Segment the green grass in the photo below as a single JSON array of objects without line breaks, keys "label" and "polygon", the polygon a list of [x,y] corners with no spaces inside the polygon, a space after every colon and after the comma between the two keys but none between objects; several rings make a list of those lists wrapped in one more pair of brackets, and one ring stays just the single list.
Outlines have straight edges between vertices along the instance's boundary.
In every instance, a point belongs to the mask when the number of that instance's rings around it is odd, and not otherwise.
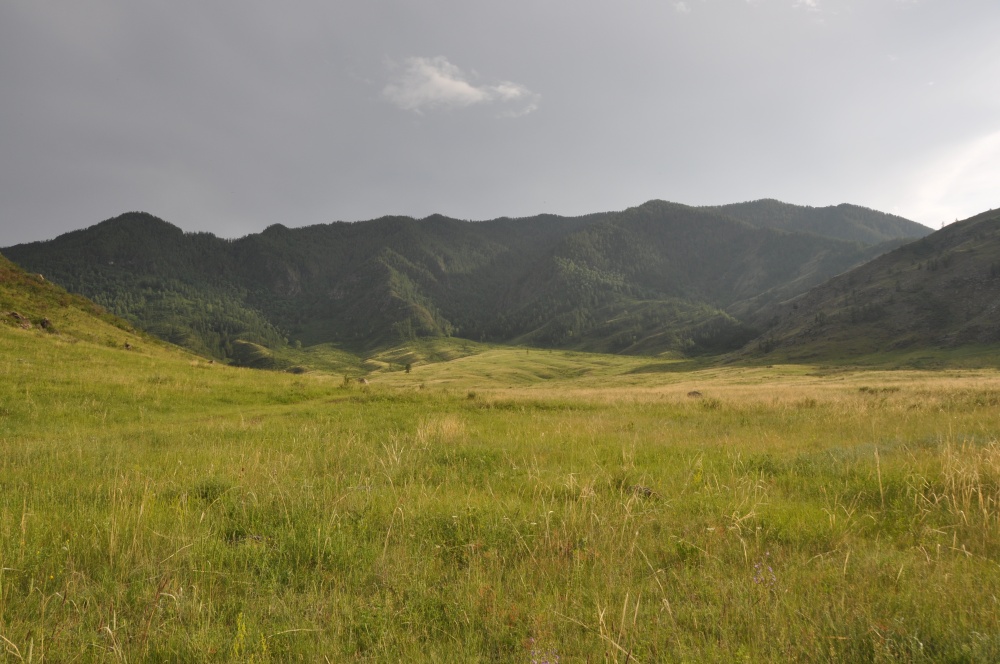
[{"label": "green grass", "polygon": [[388,352],[366,387],[323,372],[298,375],[226,367],[145,343],[130,351],[48,333],[0,327],[0,645],[6,661],[414,661],[525,662],[798,661],[996,661],[1000,656],[1000,446],[997,441],[1000,374],[995,369],[863,370],[796,365],[712,367],[650,359],[445,344]]},{"label": "green grass", "polygon": [[753,358],[752,362],[769,364],[785,362],[808,363],[821,363],[829,367],[847,367],[871,369],[932,369],[1000,367],[1000,349],[996,346],[971,344],[945,348],[922,346],[912,349],[887,351],[872,353],[868,350],[861,350],[848,344],[824,343],[807,348],[790,351],[779,350],[764,356]]}]

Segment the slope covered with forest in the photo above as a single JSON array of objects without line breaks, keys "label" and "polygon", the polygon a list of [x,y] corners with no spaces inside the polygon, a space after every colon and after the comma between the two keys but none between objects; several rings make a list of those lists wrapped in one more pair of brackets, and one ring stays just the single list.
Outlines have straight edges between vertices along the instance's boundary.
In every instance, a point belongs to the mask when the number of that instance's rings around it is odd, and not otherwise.
[{"label": "slope covered with forest", "polygon": [[769,330],[757,345],[761,350],[785,352],[794,356],[849,355],[924,347],[945,347],[1000,343],[1000,211],[992,210],[954,224],[835,277],[808,292],[779,305],[758,311],[754,323]]},{"label": "slope covered with forest", "polygon": [[[269,347],[336,343],[348,348],[372,348],[419,337],[442,336],[612,352],[715,352],[739,347],[757,332],[746,320],[761,305],[796,294],[869,258],[880,247],[873,241],[840,238],[840,226],[830,225],[831,236],[820,234],[830,210],[779,205],[783,220],[762,224],[769,206],[759,207],[750,221],[719,208],[694,208],[657,200],[625,211],[568,218],[551,215],[470,223],[437,215],[422,219],[387,217],[365,222],[324,224],[296,229],[274,224],[260,233],[229,241],[206,233],[188,233],[147,213],[129,213],[49,241],[9,247],[3,251],[14,260],[161,337],[210,356],[238,357],[237,340]],[[868,219],[881,241],[888,236],[897,244],[920,235],[922,227],[872,212]]]}]

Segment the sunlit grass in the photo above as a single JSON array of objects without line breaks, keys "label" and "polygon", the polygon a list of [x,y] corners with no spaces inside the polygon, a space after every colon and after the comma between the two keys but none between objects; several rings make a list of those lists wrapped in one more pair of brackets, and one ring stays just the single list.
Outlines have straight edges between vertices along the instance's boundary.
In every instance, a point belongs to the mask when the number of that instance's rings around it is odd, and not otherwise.
[{"label": "sunlit grass", "polygon": [[399,352],[365,387],[325,374],[290,375],[229,368],[156,347],[124,349],[0,327],[0,645],[9,661],[632,661],[996,661],[1000,656],[1000,450],[998,446],[1000,374],[990,369],[934,371],[864,371],[799,365],[678,368],[657,360],[479,346],[434,363],[414,358],[407,374]]}]

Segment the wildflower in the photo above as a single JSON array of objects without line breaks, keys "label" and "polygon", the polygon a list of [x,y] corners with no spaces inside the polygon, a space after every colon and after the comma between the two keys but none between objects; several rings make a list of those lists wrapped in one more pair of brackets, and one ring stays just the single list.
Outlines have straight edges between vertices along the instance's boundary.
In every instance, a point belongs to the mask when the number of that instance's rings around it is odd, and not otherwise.
[{"label": "wildflower", "polygon": [[558,653],[554,650],[543,650],[536,647],[536,640],[532,637],[529,641],[531,646],[530,657],[530,664],[559,664],[560,660]]},{"label": "wildflower", "polygon": [[764,560],[758,560],[754,565],[753,582],[758,585],[770,588],[776,584],[776,577],[770,562],[770,553],[766,551]]}]

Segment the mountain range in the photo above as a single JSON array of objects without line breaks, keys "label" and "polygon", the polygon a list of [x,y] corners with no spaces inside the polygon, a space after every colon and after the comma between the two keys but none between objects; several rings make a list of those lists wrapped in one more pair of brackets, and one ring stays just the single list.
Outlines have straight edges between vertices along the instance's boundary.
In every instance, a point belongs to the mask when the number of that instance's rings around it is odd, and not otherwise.
[{"label": "mountain range", "polygon": [[[835,276],[931,233],[925,226],[891,215],[852,205],[812,208],[764,200],[724,206],[694,207],[654,200],[628,210],[573,217],[548,216],[469,222],[436,215],[422,219],[396,217],[295,228],[274,224],[260,233],[229,241],[207,233],[189,233],[146,212],[128,213],[48,241],[7,247],[0,251],[21,266],[95,302],[146,331],[205,355],[239,360],[241,341],[269,348],[330,343],[354,350],[371,349],[419,337],[456,336],[477,340],[607,352],[696,354],[731,351],[755,339],[771,325],[791,318],[780,305]],[[785,339],[781,327],[768,338]]]}]

